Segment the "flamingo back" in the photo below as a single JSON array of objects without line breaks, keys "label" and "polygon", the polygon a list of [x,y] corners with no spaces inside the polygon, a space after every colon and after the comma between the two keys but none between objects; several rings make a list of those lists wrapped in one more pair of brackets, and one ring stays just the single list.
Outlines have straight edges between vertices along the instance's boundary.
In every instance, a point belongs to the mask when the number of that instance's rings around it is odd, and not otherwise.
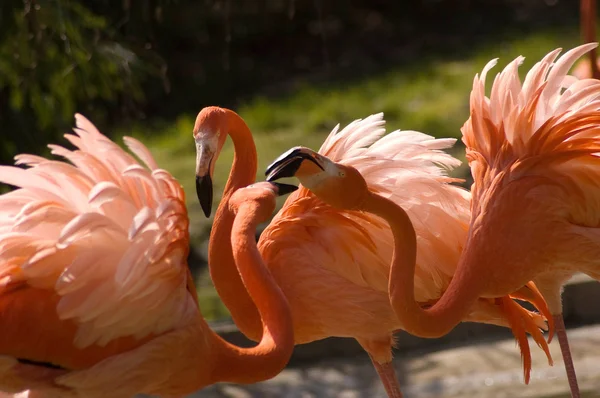
[{"label": "flamingo back", "polygon": [[[469,192],[451,183],[459,180],[447,176],[447,171],[459,165],[461,161],[442,151],[454,145],[455,139],[439,139],[414,131],[395,131],[386,135],[383,114],[379,113],[353,122],[338,132],[339,126],[335,127],[318,152],[334,161],[353,166],[361,172],[371,190],[389,198],[406,210],[416,230],[418,242],[417,267],[415,277],[416,299],[424,302],[438,298],[444,290],[454,272],[466,235],[469,218]],[[387,222],[377,216],[355,211],[338,211],[323,203],[303,186],[292,194],[264,232],[259,244],[263,256],[284,256],[278,252],[285,247],[302,244],[315,262],[357,285],[387,293],[390,264],[393,250],[393,238]]]},{"label": "flamingo back", "polygon": [[16,164],[28,167],[0,166],[0,181],[18,188],[0,197],[0,284],[5,291],[8,287],[24,285],[51,292],[59,297],[55,309],[61,320],[76,322],[75,347],[103,346],[116,338],[131,336],[138,339],[167,332],[183,322],[192,297],[186,288],[188,281],[186,258],[189,250],[188,222],[183,189],[169,173],[159,168],[146,147],[134,138],[125,138],[125,144],[144,163],[145,167],[132,156],[99,132],[96,127],[81,115],[76,115],[77,129],[65,136],[77,149],[71,150],[55,145],[49,145],[52,152],[67,161],[49,160],[35,155],[17,155]]},{"label": "flamingo back", "polygon": [[[590,43],[571,49],[557,59],[561,49],[557,49],[547,54],[528,71],[522,84],[517,70],[524,58],[518,57],[507,65],[495,78],[488,98],[485,88],[487,74],[498,60],[491,60],[474,79],[470,100],[471,115],[462,128],[463,140],[467,148],[467,157],[473,176],[473,212],[476,217],[491,197],[510,182],[525,177],[538,177],[557,182],[565,188],[566,196],[562,202],[564,209],[575,223],[590,226],[600,226],[600,182],[597,177],[600,167],[600,81],[593,79],[580,79],[568,74],[574,63],[598,44]],[[541,192],[538,185],[538,195],[557,196]]]}]

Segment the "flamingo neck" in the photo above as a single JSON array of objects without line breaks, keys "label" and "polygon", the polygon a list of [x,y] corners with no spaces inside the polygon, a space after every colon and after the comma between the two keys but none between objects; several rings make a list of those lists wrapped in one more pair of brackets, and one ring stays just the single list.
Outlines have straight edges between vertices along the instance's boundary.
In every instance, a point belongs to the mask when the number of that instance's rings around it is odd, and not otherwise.
[{"label": "flamingo neck", "polygon": [[[234,149],[234,157],[231,171],[225,187],[223,196],[231,196],[238,188],[247,186],[255,181],[257,170],[257,153],[255,144],[250,130],[244,121],[234,112],[230,111],[229,128],[229,135],[233,141]],[[223,207],[227,209],[229,214],[233,217],[231,210],[230,212],[226,202],[221,201],[219,208]]]},{"label": "flamingo neck", "polygon": [[257,211],[258,206],[257,202],[245,202],[239,209],[233,225],[231,240],[235,262],[244,285],[257,308],[262,319],[262,337],[258,345],[252,348],[241,348],[233,345],[219,338],[215,341],[217,349],[213,371],[214,382],[253,383],[271,378],[278,374],[288,363],[294,348],[294,338],[291,314],[289,305],[284,295],[272,276],[265,266],[256,244],[255,233],[258,222]]},{"label": "flamingo neck", "polygon": [[257,170],[257,157],[256,148],[250,130],[242,119],[235,112],[230,111],[228,122],[229,126],[228,134],[232,139],[235,151],[232,168],[224,190],[223,195],[215,215],[209,242],[208,259],[210,274],[219,296],[230,312],[233,320],[244,334],[255,341],[260,339],[261,321],[257,310],[246,290],[241,280],[233,258],[230,236],[234,219],[234,215],[229,208],[228,204],[230,196],[238,189],[254,182]]},{"label": "flamingo neck", "polygon": [[477,286],[476,281],[466,267],[458,269],[447,290],[435,305],[428,309],[423,309],[415,299],[415,292],[414,281],[417,249],[415,231],[408,215],[403,209],[387,198],[371,193],[368,199],[365,203],[364,210],[379,216],[388,222],[392,230],[394,241],[394,251],[390,270],[389,287],[390,301],[403,329],[410,333],[421,337],[436,338],[445,335],[466,317],[479,295],[477,289],[472,288]]}]

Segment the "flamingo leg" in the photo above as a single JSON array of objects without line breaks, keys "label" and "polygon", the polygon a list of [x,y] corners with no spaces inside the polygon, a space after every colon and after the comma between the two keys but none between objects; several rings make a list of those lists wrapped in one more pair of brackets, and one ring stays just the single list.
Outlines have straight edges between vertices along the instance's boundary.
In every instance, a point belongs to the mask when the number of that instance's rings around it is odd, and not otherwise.
[{"label": "flamingo leg", "polygon": [[576,374],[570,349],[565,326],[562,314],[556,314],[558,315],[553,315],[556,333],[560,346],[566,371],[572,398],[580,398],[580,394]]},{"label": "flamingo leg", "polygon": [[[583,39],[585,43],[594,42],[596,39],[596,0],[582,0],[580,3],[580,22],[583,28]],[[597,51],[594,47],[590,52],[591,77],[595,79],[600,78],[600,72],[597,61]]]},{"label": "flamingo leg", "polygon": [[395,370],[392,362],[380,363],[378,362],[369,354],[372,362],[383,384],[389,398],[401,398],[403,397],[398,380],[396,376]]}]

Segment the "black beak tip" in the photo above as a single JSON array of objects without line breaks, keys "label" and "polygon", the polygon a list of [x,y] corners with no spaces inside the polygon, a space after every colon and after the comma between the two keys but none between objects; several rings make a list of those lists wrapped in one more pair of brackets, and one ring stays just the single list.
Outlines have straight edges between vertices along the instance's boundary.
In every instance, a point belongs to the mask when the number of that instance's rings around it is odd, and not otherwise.
[{"label": "black beak tip", "polygon": [[198,199],[206,218],[210,218],[212,207],[213,193],[212,180],[209,174],[204,175],[206,176],[196,176],[196,191]]},{"label": "black beak tip", "polygon": [[210,206],[207,207],[207,206],[202,205],[202,209],[204,214],[206,218],[210,218],[211,214],[211,210],[212,210]]},{"label": "black beak tip", "polygon": [[278,196],[283,196],[293,192],[297,190],[299,188],[296,186],[291,184],[277,183],[271,183],[276,186],[278,190],[277,193]]}]

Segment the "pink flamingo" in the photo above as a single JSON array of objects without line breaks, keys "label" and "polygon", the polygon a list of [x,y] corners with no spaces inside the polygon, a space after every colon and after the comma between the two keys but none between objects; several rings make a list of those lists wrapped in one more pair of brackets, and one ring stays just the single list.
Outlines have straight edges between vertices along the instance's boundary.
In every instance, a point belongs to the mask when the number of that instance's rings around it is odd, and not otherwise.
[{"label": "pink flamingo", "polygon": [[[16,163],[30,168],[0,166],[0,181],[20,188],[0,196],[0,324],[0,390],[12,393],[29,390],[18,397],[98,397],[129,398],[137,393],[174,397],[191,393],[207,385],[222,381],[249,383],[272,378],[286,365],[293,351],[293,332],[289,306],[283,294],[264,267],[250,268],[252,254],[245,247],[235,246],[233,254],[241,265],[238,274],[257,307],[264,325],[261,342],[254,348],[243,349],[227,343],[211,330],[199,311],[196,292],[186,261],[189,248],[188,220],[183,189],[168,172],[159,168],[146,147],[133,138],[125,138],[125,143],[146,167],[102,134],[84,117],[76,115],[78,129],[66,138],[78,148],[73,151],[50,144],[51,151],[71,162],[48,160],[34,155],[18,155]],[[251,205],[239,208],[240,223],[234,225],[231,239],[242,241],[257,222],[264,221],[270,214],[263,212],[249,225],[248,220],[255,213]]]}]

